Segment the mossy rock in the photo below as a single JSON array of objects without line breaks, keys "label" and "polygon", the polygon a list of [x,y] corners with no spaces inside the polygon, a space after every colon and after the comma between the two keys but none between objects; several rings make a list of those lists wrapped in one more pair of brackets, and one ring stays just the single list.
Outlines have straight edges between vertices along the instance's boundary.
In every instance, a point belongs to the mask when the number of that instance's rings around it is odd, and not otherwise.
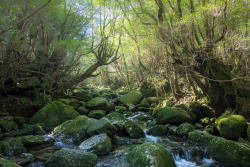
[{"label": "mossy rock", "polygon": [[25,118],[21,117],[14,117],[13,120],[20,128],[25,122]]},{"label": "mossy rock", "polygon": [[188,133],[194,131],[195,130],[194,126],[188,123],[184,123],[180,125],[179,125],[176,130],[177,135],[181,136],[188,135]]},{"label": "mossy rock", "polygon": [[24,127],[24,128],[17,131],[6,134],[5,136],[10,137],[18,136],[27,135],[44,135],[46,134],[44,130],[42,125],[38,123],[34,125],[28,125]]},{"label": "mossy rock", "polygon": [[62,149],[54,153],[47,161],[44,166],[45,167],[64,167],[62,166],[69,167],[93,167],[96,165],[98,157],[97,159],[97,156],[95,154],[86,152],[82,150],[78,150],[67,148],[62,148]]},{"label": "mossy rock", "polygon": [[126,119],[126,117],[122,114],[116,112],[112,112],[105,116],[117,129],[118,131],[118,133],[123,133],[124,125],[124,123]]},{"label": "mossy rock", "polygon": [[112,124],[107,118],[102,118],[99,120],[94,124],[88,128],[87,133],[90,137],[91,136],[97,135],[103,133],[107,133],[109,135],[113,135],[117,130],[117,128],[113,125]]},{"label": "mossy rock", "polygon": [[168,127],[168,133],[171,135],[176,135],[177,133],[177,129],[178,127],[174,125],[172,125]]},{"label": "mossy rock", "polygon": [[156,90],[156,88],[154,87],[149,87],[151,88],[141,89],[140,90],[140,91],[143,97],[152,97],[157,95]]},{"label": "mossy rock", "polygon": [[147,133],[147,134],[155,136],[161,136],[165,135],[167,131],[167,127],[163,125],[159,124],[160,125],[156,125],[148,130]]},{"label": "mossy rock", "polygon": [[84,107],[85,106],[80,106],[77,110],[80,115],[88,115],[89,114],[89,110]]},{"label": "mossy rock", "polygon": [[145,135],[143,131],[138,124],[132,121],[127,121],[126,123],[125,121],[124,127],[126,131],[130,137],[135,138],[145,137]]},{"label": "mossy rock", "polygon": [[250,139],[250,126],[248,126],[247,131],[247,138]]},{"label": "mossy rock", "polygon": [[86,116],[82,115],[77,117],[73,120],[69,120],[59,125],[55,128],[54,129],[52,134],[57,138],[59,138],[68,142],[69,143],[73,143],[80,142],[88,138],[89,136],[87,132],[88,128],[94,126],[97,122],[97,120],[95,119],[89,118]]},{"label": "mossy rock", "polygon": [[100,155],[108,155],[110,152],[112,148],[112,146],[111,139],[106,135],[108,134],[103,133],[102,134],[96,135],[86,140],[80,144],[79,149],[89,152],[93,153],[99,156]]},{"label": "mossy rock", "polygon": [[161,108],[158,110],[157,123],[161,124],[165,124],[169,123],[171,124],[178,125],[182,123],[188,122],[192,122],[192,118],[191,117],[188,113],[188,112],[180,108],[168,107],[163,107],[165,108]]},{"label": "mossy rock", "polygon": [[243,116],[239,115],[223,115],[219,117],[215,122],[216,127],[222,137],[228,138],[231,139],[238,139],[239,137],[243,137],[246,135],[247,127],[247,122],[245,118]]},{"label": "mossy rock", "polygon": [[156,125],[156,121],[147,121],[147,123],[146,121],[144,125],[149,128],[150,128]]},{"label": "mossy rock", "polygon": [[94,110],[90,111],[90,113],[88,115],[88,117],[92,118],[99,119],[105,116],[106,115],[106,111],[104,110]]},{"label": "mossy rock", "polygon": [[197,119],[197,118],[195,114],[184,104],[181,104],[177,105],[172,106],[176,108],[181,108],[188,112],[188,113],[190,116],[193,122],[194,121]]},{"label": "mossy rock", "polygon": [[80,103],[77,99],[69,98],[59,98],[55,100],[58,101],[59,101],[67,105],[69,105],[73,107],[74,108],[78,108],[80,104]]},{"label": "mossy rock", "polygon": [[114,106],[105,98],[103,97],[96,97],[87,102],[87,107],[91,109],[92,110],[104,110],[108,112],[115,110]]},{"label": "mossy rock", "polygon": [[191,132],[188,134],[188,140],[193,143],[195,143],[206,148],[207,148],[208,152],[212,158],[218,161],[226,166],[234,166],[249,167],[250,165],[250,147],[238,142],[233,141],[224,139],[224,138],[211,135],[205,132],[199,131],[200,130],[196,130]]},{"label": "mossy rock", "polygon": [[127,111],[127,108],[124,106],[116,106],[115,109],[115,111],[119,113],[123,113],[123,112]]},{"label": "mossy rock", "polygon": [[3,167],[20,167],[20,166],[9,160],[2,158],[0,158],[0,166]]},{"label": "mossy rock", "polygon": [[142,107],[149,108],[150,106],[149,102],[148,102],[147,98],[144,98],[141,102],[140,104],[136,105],[136,107]]},{"label": "mossy rock", "polygon": [[17,130],[19,127],[14,121],[4,120],[0,120],[0,128],[1,128],[3,133]]},{"label": "mossy rock", "polygon": [[153,143],[144,143],[133,148],[128,154],[127,159],[131,167],[176,167],[176,166],[171,154],[167,151],[165,147],[159,144]]},{"label": "mossy rock", "polygon": [[79,116],[79,113],[72,107],[68,105],[62,103],[58,101],[55,101],[50,104],[47,105],[41,109],[34,115],[29,119],[29,121],[31,124],[40,123],[44,123],[46,127],[55,127],[65,121],[74,119],[75,117]]},{"label": "mossy rock", "polygon": [[29,135],[25,136],[19,137],[17,138],[20,139],[23,143],[24,146],[28,146],[28,147],[40,145],[52,143],[54,142],[54,139],[42,136],[36,135]]},{"label": "mossy rock", "polygon": [[147,97],[147,99],[150,105],[156,103],[154,104],[158,104],[160,100],[158,97]]},{"label": "mossy rock", "polygon": [[131,91],[131,92],[116,99],[119,101],[119,102],[128,107],[137,105],[138,104],[139,104],[142,98],[142,94],[140,92],[136,91]]},{"label": "mossy rock", "polygon": [[145,122],[149,120],[153,120],[154,118],[153,117],[146,114],[141,115],[143,114],[141,114],[136,116],[132,119],[137,120],[143,122]]},{"label": "mossy rock", "polygon": [[23,144],[21,140],[17,138],[8,138],[0,142],[2,152],[4,155],[11,156],[19,154],[27,151]]}]

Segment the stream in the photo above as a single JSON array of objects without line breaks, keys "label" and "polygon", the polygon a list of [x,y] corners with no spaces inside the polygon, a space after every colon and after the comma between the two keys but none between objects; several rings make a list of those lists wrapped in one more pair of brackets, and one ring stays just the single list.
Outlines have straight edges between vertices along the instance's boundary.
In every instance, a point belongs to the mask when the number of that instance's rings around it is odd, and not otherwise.
[{"label": "stream", "polygon": [[[157,143],[163,145],[172,155],[175,161],[177,167],[223,167],[219,163],[209,158],[209,156],[205,149],[201,148],[189,143],[187,139],[176,136],[167,135],[163,136],[155,136],[147,135],[146,131],[150,129],[145,126],[145,121],[138,121],[136,118],[139,116],[148,116],[142,112],[135,112],[134,114],[126,119],[129,119],[135,121],[144,129],[145,137],[138,139],[134,139],[126,137],[115,137],[113,140],[113,151],[107,156],[99,156],[97,161],[96,167],[129,167],[127,160],[126,162],[126,157],[130,149],[136,145],[141,144],[147,142]],[[28,152],[35,156],[35,162],[31,163],[26,167],[43,167],[43,163],[56,151],[62,148],[72,148],[76,149],[79,145],[66,144],[56,139],[55,138],[55,142],[52,144],[28,148]],[[17,162],[20,161],[21,157],[14,157],[10,160]],[[48,133],[47,137],[52,137],[52,135]]]}]

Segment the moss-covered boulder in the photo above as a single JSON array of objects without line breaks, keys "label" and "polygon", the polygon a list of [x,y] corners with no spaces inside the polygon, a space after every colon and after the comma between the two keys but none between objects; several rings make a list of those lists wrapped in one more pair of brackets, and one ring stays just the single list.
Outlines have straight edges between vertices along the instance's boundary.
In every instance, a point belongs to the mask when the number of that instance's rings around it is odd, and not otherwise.
[{"label": "moss-covered boulder", "polygon": [[87,107],[92,110],[104,110],[108,112],[110,111],[114,111],[115,110],[114,105],[110,102],[104,97],[96,97],[87,102]]},{"label": "moss-covered boulder", "polygon": [[118,101],[124,105],[128,107],[137,105],[138,104],[139,104],[142,98],[142,94],[140,92],[136,91],[131,91],[131,92],[118,98]]},{"label": "moss-covered boulder", "polygon": [[10,137],[18,136],[27,135],[44,135],[46,134],[43,128],[43,127],[44,126],[39,123],[38,123],[34,125],[27,125],[23,128],[17,131],[6,134],[5,135],[5,136]]},{"label": "moss-covered boulder", "polygon": [[94,126],[97,122],[97,120],[95,119],[89,118],[86,116],[82,115],[77,117],[73,120],[68,120],[54,128],[52,135],[55,137],[68,142],[69,143],[73,143],[80,142],[88,138],[89,136],[87,132],[88,128]]},{"label": "moss-covered boulder", "polygon": [[147,98],[144,98],[141,102],[140,104],[136,105],[136,107],[142,107],[149,108],[150,106],[149,102],[148,102]]},{"label": "moss-covered boulder", "polygon": [[21,117],[14,117],[13,120],[20,128],[25,122],[25,118]]},{"label": "moss-covered boulder", "polygon": [[245,118],[243,116],[239,115],[223,115],[218,118],[217,119],[215,122],[216,127],[222,137],[228,138],[231,139],[237,139],[246,135],[247,127],[247,122]]},{"label": "moss-covered boulder", "polygon": [[195,114],[184,104],[181,104],[177,105],[172,106],[176,108],[181,108],[188,112],[188,113],[190,116],[193,122],[194,121],[197,119],[197,118]]},{"label": "moss-covered boulder", "polygon": [[0,143],[0,144],[2,152],[4,155],[11,156],[16,155],[21,153],[26,152],[26,149],[23,144],[21,140],[17,138],[8,138],[4,140]]},{"label": "moss-covered boulder", "polygon": [[0,166],[3,167],[20,167],[20,166],[9,160],[2,158],[0,158]]},{"label": "moss-covered boulder", "polygon": [[130,137],[135,138],[145,137],[145,135],[143,131],[138,124],[132,121],[127,121],[126,123],[125,121],[124,128]]},{"label": "moss-covered boulder", "polygon": [[176,167],[175,163],[171,155],[166,149],[166,148],[159,144],[151,143],[145,143],[135,147],[128,153],[127,160],[131,166],[132,167]]},{"label": "moss-covered boulder", "polygon": [[168,129],[168,133],[171,135],[176,135],[177,133],[177,129],[178,127],[174,125],[172,125],[167,128]]},{"label": "moss-covered boulder", "polygon": [[99,119],[105,116],[106,115],[106,111],[104,110],[94,110],[90,111],[90,113],[88,115],[88,117],[92,118]]},{"label": "moss-covered boulder", "polygon": [[29,121],[31,124],[40,123],[44,123],[46,127],[55,127],[65,121],[73,119],[78,116],[79,116],[79,113],[72,107],[68,105],[62,103],[58,101],[55,101],[50,104],[47,105],[41,109],[35,114],[31,117]]},{"label": "moss-covered boulder", "polygon": [[118,131],[118,133],[123,133],[124,125],[126,118],[124,115],[116,112],[112,112],[105,116],[117,129]]},{"label": "moss-covered boulder", "polygon": [[44,166],[45,167],[94,167],[97,162],[97,157],[95,154],[86,152],[82,150],[77,150],[68,148],[64,148],[54,153],[47,161]]},{"label": "moss-covered boulder", "polygon": [[190,142],[198,144],[198,145],[206,147],[211,157],[216,160],[220,162],[226,166],[234,166],[249,167],[250,165],[250,160],[249,162],[250,156],[250,147],[244,144],[219,137],[208,134],[208,133],[197,130],[193,131],[188,134],[188,139]]},{"label": "moss-covered boulder", "polygon": [[124,106],[116,106],[115,109],[115,111],[119,113],[123,113],[123,112],[127,111],[127,108]]},{"label": "moss-covered boulder", "polygon": [[160,125],[156,125],[151,128],[147,131],[147,134],[155,136],[162,136],[166,134],[167,132],[167,127],[163,125],[159,124]]},{"label": "moss-covered boulder", "polygon": [[77,110],[80,115],[88,115],[89,114],[89,110],[84,107],[85,106],[80,106]]},{"label": "moss-covered boulder", "polygon": [[113,135],[117,130],[117,128],[113,125],[112,124],[107,118],[102,118],[99,120],[94,124],[88,128],[87,133],[90,136],[99,135],[97,134],[105,133],[109,135]]},{"label": "moss-covered boulder", "polygon": [[58,101],[59,101],[67,105],[69,105],[73,107],[74,108],[78,108],[79,107],[81,103],[76,99],[70,98],[59,98],[55,100]]},{"label": "moss-covered boulder", "polygon": [[0,127],[4,133],[7,132],[14,131],[18,129],[19,127],[14,121],[10,120],[0,120]]},{"label": "moss-covered boulder", "polygon": [[181,136],[188,135],[188,133],[194,131],[195,130],[194,126],[188,123],[184,123],[180,125],[179,125],[176,130],[177,135]]},{"label": "moss-covered boulder", "polygon": [[108,155],[112,148],[112,146],[111,139],[106,135],[108,134],[103,133],[102,134],[96,135],[86,140],[80,144],[79,149],[84,150],[88,152],[94,153],[95,154],[99,156],[100,155]]},{"label": "moss-covered boulder", "polygon": [[250,139],[250,126],[248,126],[247,131],[247,138]]},{"label": "moss-covered boulder", "polygon": [[191,116],[188,114],[189,113],[181,108],[167,107],[163,107],[165,108],[161,108],[158,110],[157,119],[157,123],[162,124],[166,124],[168,123],[178,125],[182,123],[188,122],[192,122],[192,120]]},{"label": "moss-covered boulder", "polygon": [[24,146],[29,146],[27,147],[40,145],[52,143],[54,142],[54,139],[42,136],[36,135],[29,135],[25,136],[22,136],[17,138],[21,140]]}]

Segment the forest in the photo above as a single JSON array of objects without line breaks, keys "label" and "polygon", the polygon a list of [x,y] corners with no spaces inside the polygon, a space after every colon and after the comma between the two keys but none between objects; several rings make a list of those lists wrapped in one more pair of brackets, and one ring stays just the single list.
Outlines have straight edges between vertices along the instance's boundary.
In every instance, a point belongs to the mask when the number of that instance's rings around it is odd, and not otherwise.
[{"label": "forest", "polygon": [[0,166],[7,167],[21,166],[26,167],[188,167],[192,166],[203,167],[250,167],[250,41],[249,20],[250,4],[249,0],[34,0],[0,0]]}]

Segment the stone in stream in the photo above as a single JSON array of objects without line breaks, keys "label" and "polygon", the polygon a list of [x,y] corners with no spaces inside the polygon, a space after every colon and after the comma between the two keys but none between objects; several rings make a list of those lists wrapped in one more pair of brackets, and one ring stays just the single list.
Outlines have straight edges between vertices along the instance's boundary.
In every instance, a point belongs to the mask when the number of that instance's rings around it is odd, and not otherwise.
[{"label": "stone in stream", "polygon": [[1,128],[3,133],[8,132],[15,130],[16,130],[20,127],[13,121],[9,120],[0,120],[0,128]]},{"label": "stone in stream", "polygon": [[168,127],[168,133],[171,135],[176,135],[177,134],[176,130],[177,132],[177,126],[173,125],[172,125]]},{"label": "stone in stream", "polygon": [[62,149],[54,153],[47,161],[44,166],[45,167],[94,167],[97,162],[97,157],[95,154],[86,152],[82,150],[78,150],[67,148],[62,148]]},{"label": "stone in stream", "polygon": [[212,158],[227,166],[234,166],[249,167],[250,165],[250,147],[244,144],[238,142],[227,140],[221,137],[214,136],[209,134],[208,133],[197,130],[193,131],[188,134],[188,140],[191,142],[207,148],[208,152]]},{"label": "stone in stream", "polygon": [[99,119],[105,116],[106,115],[106,111],[104,110],[94,110],[90,111],[90,113],[88,115],[88,117],[92,118]]},{"label": "stone in stream", "polygon": [[177,108],[181,108],[188,112],[188,113],[191,117],[192,121],[194,121],[198,118],[197,117],[185,104],[180,104],[178,105],[174,105],[173,107]]},{"label": "stone in stream", "polygon": [[20,167],[20,166],[11,161],[0,157],[0,166],[3,167]]},{"label": "stone in stream", "polygon": [[38,123],[34,125],[26,125],[24,128],[17,131],[6,134],[5,135],[5,136],[10,137],[18,136],[27,135],[44,135],[46,134],[43,128],[43,127],[44,126],[39,123]]},{"label": "stone in stream", "polygon": [[163,125],[159,124],[161,125],[156,125],[149,129],[147,132],[148,135],[158,136],[162,136],[166,134],[167,130],[167,127]]},{"label": "stone in stream", "polygon": [[145,143],[134,147],[128,154],[127,159],[131,167],[176,167],[176,166],[171,154],[169,153],[165,147],[159,144],[153,143]]},{"label": "stone in stream", "polygon": [[243,116],[239,115],[223,115],[218,118],[217,119],[215,122],[216,127],[219,132],[221,136],[226,138],[233,139],[237,140],[239,137],[243,137],[246,135],[247,127],[247,122],[245,118]]},{"label": "stone in stream", "polygon": [[93,136],[90,138],[86,140],[80,144],[79,149],[84,150],[84,151],[93,153],[99,156],[100,155],[108,155],[112,148],[112,146],[111,139],[106,135],[108,134],[103,133],[98,135]]},{"label": "stone in stream", "polygon": [[120,97],[118,97],[118,101],[124,105],[128,107],[137,105],[138,104],[139,104],[142,98],[142,94],[140,92],[136,91],[131,91],[131,92],[127,94]]},{"label": "stone in stream", "polygon": [[53,133],[53,136],[65,141],[67,141],[67,143],[73,143],[80,142],[88,138],[89,136],[87,132],[88,129],[93,126],[98,122],[96,119],[88,118],[87,116],[83,115],[77,117],[73,120],[69,120],[59,125],[55,128],[54,129],[52,135]]},{"label": "stone in stream", "polygon": [[127,108],[124,106],[116,106],[115,109],[115,111],[119,113],[123,113],[123,112],[127,111]]},{"label": "stone in stream", "polygon": [[79,116],[79,113],[72,107],[68,105],[62,103],[58,101],[55,101],[50,104],[48,104],[41,109],[31,117],[29,121],[31,124],[40,123],[44,123],[46,127],[55,127],[58,125],[59,125],[65,121],[74,119],[75,117]]},{"label": "stone in stream", "polygon": [[9,156],[11,156],[26,152],[26,149],[23,144],[21,140],[17,138],[8,138],[6,139],[2,141],[1,140],[0,147],[1,149],[3,154]]},{"label": "stone in stream", "polygon": [[182,123],[188,122],[192,122],[192,119],[188,112],[181,108],[177,108],[171,107],[166,106],[166,107],[161,108],[158,110],[157,119],[157,123],[161,124],[165,124],[169,123],[171,124],[178,125]]},{"label": "stone in stream", "polygon": [[145,135],[143,131],[139,126],[138,124],[132,121],[127,121],[124,125],[124,127],[126,131],[130,137],[135,138],[145,137]]},{"label": "stone in stream", "polygon": [[91,136],[97,135],[101,133],[107,133],[109,135],[113,135],[117,130],[117,128],[113,125],[112,124],[107,118],[101,118],[101,119],[96,122],[96,123],[92,125],[88,128],[87,133],[90,137]]},{"label": "stone in stream", "polygon": [[20,139],[22,141],[24,146],[30,146],[28,147],[33,146],[47,144],[55,142],[54,141],[54,139],[42,136],[36,135],[29,135],[25,136],[18,137],[18,139]]},{"label": "stone in stream", "polygon": [[179,125],[176,130],[176,134],[180,136],[188,135],[188,133],[194,130],[195,130],[194,126],[188,123],[184,123],[180,125]]},{"label": "stone in stream", "polygon": [[122,114],[116,112],[112,112],[105,116],[117,129],[119,134],[123,134],[124,127],[124,123],[126,119],[126,117]]},{"label": "stone in stream", "polygon": [[92,110],[104,110],[108,112],[116,110],[115,109],[115,108],[113,104],[109,102],[106,98],[102,97],[96,97],[87,102],[87,107]]}]

